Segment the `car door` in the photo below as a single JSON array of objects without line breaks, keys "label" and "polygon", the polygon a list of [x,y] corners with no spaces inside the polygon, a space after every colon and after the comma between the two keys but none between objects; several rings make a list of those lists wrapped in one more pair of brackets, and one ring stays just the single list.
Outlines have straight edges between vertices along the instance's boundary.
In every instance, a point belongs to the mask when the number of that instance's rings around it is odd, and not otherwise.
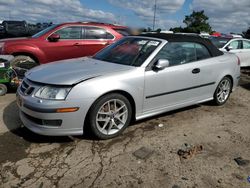
[{"label": "car door", "polygon": [[114,42],[115,37],[105,29],[103,28],[97,27],[93,27],[87,26],[83,29],[85,30],[85,34],[84,39],[85,37],[84,43],[84,47],[86,54],[86,55],[91,56],[93,55],[105,47],[109,45]]},{"label": "car door", "polygon": [[247,67],[245,66],[250,66],[250,41],[246,40],[242,40],[243,49],[242,50],[240,54],[241,60],[240,58],[241,62],[241,66]]},{"label": "car door", "polygon": [[236,39],[238,40],[234,40],[230,42],[224,47],[225,51],[229,51],[227,50],[228,48],[230,52],[236,54],[239,58],[241,62],[244,62],[244,55],[242,53],[242,40]]},{"label": "car door", "polygon": [[[180,105],[184,105],[190,103],[194,101],[199,101],[209,97],[211,94],[211,89],[213,84],[214,86],[215,81],[212,75],[212,66],[207,66],[208,62],[209,64],[211,55],[205,46],[200,46],[200,44],[185,42],[170,42],[164,46],[156,56],[152,63],[153,63],[160,59],[167,59],[169,62],[169,67],[162,70],[154,70],[153,66],[146,69],[145,76],[145,89],[144,93],[145,97],[144,102],[144,113],[168,107],[170,108],[174,108]],[[197,55],[197,46],[200,47],[203,54]]]},{"label": "car door", "polygon": [[57,41],[50,41],[47,39],[46,43],[47,44],[42,47],[43,52],[44,51],[48,61],[55,61],[65,59],[75,58],[84,56],[84,49],[83,47],[84,43],[83,36],[83,30],[81,26],[67,26],[56,31],[55,33],[60,35],[60,39]]}]

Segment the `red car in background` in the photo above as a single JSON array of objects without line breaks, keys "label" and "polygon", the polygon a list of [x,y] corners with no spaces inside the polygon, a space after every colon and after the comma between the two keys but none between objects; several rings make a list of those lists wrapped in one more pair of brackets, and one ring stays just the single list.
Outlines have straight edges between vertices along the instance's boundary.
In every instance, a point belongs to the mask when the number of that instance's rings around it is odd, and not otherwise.
[{"label": "red car in background", "polygon": [[37,65],[59,60],[75,58],[94,55],[97,52],[108,45],[120,39],[125,35],[128,35],[128,28],[124,26],[121,26],[110,24],[91,22],[77,22],[73,23],[66,23],[55,25],[53,25],[29,38],[22,38],[6,39],[0,40],[0,54],[9,55],[14,55],[15,57],[12,63],[17,66],[24,68],[29,69]]}]

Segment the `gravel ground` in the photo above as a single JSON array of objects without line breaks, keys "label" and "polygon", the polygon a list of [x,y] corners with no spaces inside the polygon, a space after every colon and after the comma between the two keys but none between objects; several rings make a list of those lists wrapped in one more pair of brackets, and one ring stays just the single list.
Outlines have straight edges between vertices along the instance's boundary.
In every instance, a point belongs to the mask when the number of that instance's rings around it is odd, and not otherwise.
[{"label": "gravel ground", "polygon": [[0,141],[0,187],[32,187],[36,188],[51,187],[143,187],[197,188],[216,187],[222,188],[250,187],[250,183],[247,179],[250,174],[250,76],[250,70],[242,70],[242,78],[240,86],[231,96],[229,100],[224,106],[218,107],[214,106],[209,103],[197,105],[138,122],[128,127],[124,134],[112,140],[102,141],[95,140],[87,136],[77,137],[48,137],[36,135],[25,128],[19,128],[22,124],[18,117],[17,107],[15,103],[15,94],[9,94],[0,98]]}]

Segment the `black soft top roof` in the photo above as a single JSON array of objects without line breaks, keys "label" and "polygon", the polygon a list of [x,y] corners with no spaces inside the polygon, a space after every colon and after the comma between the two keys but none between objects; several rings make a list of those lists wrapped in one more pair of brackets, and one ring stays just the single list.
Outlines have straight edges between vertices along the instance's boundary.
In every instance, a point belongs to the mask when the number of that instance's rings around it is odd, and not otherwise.
[{"label": "black soft top roof", "polygon": [[223,55],[223,51],[222,53],[216,46],[215,47],[209,39],[206,39],[199,36],[184,34],[174,34],[156,33],[150,33],[146,34],[142,34],[138,36],[151,37],[167,40],[169,42],[194,42],[202,44],[210,51],[210,53],[213,57]]}]

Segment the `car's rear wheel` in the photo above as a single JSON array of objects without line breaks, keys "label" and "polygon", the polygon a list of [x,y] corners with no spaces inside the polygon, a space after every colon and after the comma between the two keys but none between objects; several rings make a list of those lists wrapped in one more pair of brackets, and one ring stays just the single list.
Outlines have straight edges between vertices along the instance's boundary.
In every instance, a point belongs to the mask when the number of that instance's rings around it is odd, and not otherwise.
[{"label": "car's rear wheel", "polygon": [[226,77],[224,77],[220,82],[217,87],[214,94],[214,101],[216,105],[221,105],[225,104],[229,97],[232,89],[232,82],[230,78]]},{"label": "car's rear wheel", "polygon": [[34,60],[34,59],[29,56],[23,55],[18,55],[12,60],[11,61],[11,65],[16,71],[18,75],[18,76],[22,78],[27,70],[28,70],[34,67],[39,65],[39,63]]},{"label": "car's rear wheel", "polygon": [[102,139],[107,139],[115,137],[123,132],[125,128],[129,125],[131,119],[132,113],[132,111],[130,103],[128,99],[122,95],[114,93],[112,93],[104,96],[98,99],[92,106],[89,112],[89,125],[91,129],[91,130],[97,138]]},{"label": "car's rear wheel", "polygon": [[7,86],[3,84],[0,84],[0,96],[2,96],[6,94],[7,92]]}]

